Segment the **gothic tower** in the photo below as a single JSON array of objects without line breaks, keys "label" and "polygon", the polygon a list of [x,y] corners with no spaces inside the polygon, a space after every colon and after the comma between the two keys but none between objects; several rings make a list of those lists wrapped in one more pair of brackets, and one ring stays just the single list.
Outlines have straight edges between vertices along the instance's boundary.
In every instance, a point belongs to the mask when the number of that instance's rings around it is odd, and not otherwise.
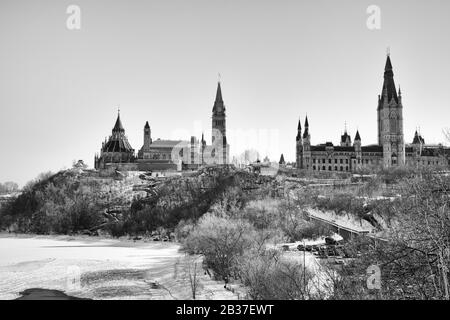
[{"label": "gothic tower", "polygon": [[377,110],[378,126],[378,144],[383,147],[383,163],[384,167],[396,166],[405,164],[405,150],[403,132],[403,121],[401,91],[397,93],[394,78],[393,70],[389,54],[388,54],[385,67],[383,88],[382,89],[382,94],[378,96],[378,106]]},{"label": "gothic tower", "polygon": [[219,80],[214,105],[212,111],[212,144],[214,148],[215,152],[215,156],[218,159],[217,164],[227,164],[229,155],[229,145],[227,144],[226,133],[226,119],[225,106],[222,98],[221,85]]},{"label": "gothic tower", "polygon": [[307,115],[305,119],[305,125],[304,123],[305,130],[303,134],[303,168],[307,169],[311,169],[311,137],[309,131],[309,125]]},{"label": "gothic tower", "polygon": [[355,164],[357,169],[359,169],[362,165],[362,153],[361,138],[359,132],[359,130],[357,130],[354,141],[353,145],[355,150],[356,160]]},{"label": "gothic tower", "polygon": [[299,118],[297,131],[298,131],[296,138],[296,165],[297,169],[303,169],[303,150],[302,133],[301,122]]},{"label": "gothic tower", "polygon": [[148,121],[147,121],[144,128],[144,148],[149,148],[152,142],[151,134],[151,130]]}]

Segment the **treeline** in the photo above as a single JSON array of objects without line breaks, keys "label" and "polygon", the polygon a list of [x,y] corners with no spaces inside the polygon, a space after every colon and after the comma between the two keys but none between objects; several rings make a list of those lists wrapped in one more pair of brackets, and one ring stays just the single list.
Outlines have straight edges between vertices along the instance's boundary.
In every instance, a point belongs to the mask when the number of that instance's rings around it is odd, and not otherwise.
[{"label": "treeline", "polygon": [[275,245],[286,242],[291,242],[307,238],[314,238],[332,234],[327,226],[317,222],[308,221],[303,211],[297,208],[294,201],[287,199],[283,200],[267,196],[251,200],[243,207],[235,205],[237,193],[230,189],[223,197],[221,203],[217,203],[204,215],[197,222],[189,221],[181,221],[176,229],[177,238],[183,243],[183,247],[189,254],[203,254],[206,267],[211,270],[217,280],[222,280],[226,283],[240,282],[247,288],[248,298],[253,299],[318,299],[324,297],[325,293],[318,288],[311,285],[314,275],[299,259],[287,259]]},{"label": "treeline", "polygon": [[[348,194],[336,196],[339,200],[332,204],[325,201],[318,207],[338,208],[342,207],[350,212],[352,207],[366,217],[376,212],[390,216],[395,220],[383,234],[379,240],[367,237],[358,237],[345,244],[345,252],[352,252],[354,257],[344,265],[335,266],[327,262],[322,263],[322,277],[327,280],[317,284],[317,274],[313,274],[296,259],[287,259],[279,250],[275,250],[273,244],[330,234],[327,227],[309,222],[302,212],[320,198],[305,192],[302,198],[281,200],[268,197],[250,201],[242,208],[232,206],[235,194],[224,194],[223,201],[227,206],[215,205],[196,222],[183,220],[176,229],[177,235],[188,253],[204,255],[206,266],[212,270],[216,278],[231,282],[236,279],[247,287],[249,298],[256,299],[444,299],[449,299],[450,237],[450,177],[429,171],[413,176],[406,176],[399,180],[399,196],[394,200],[381,200],[374,205],[366,205]],[[369,267],[381,269],[379,289],[367,285]]]},{"label": "treeline", "polygon": [[262,183],[257,175],[220,167],[205,170],[189,177],[169,177],[157,186],[148,186],[153,191],[144,197],[136,197],[131,201],[125,198],[117,188],[111,191],[117,181],[111,179],[107,181],[81,174],[76,170],[67,170],[54,174],[49,173],[43,174],[25,186],[20,196],[0,210],[0,227],[13,229],[19,232],[44,234],[51,233],[68,234],[101,230],[115,236],[148,234],[156,230],[164,229],[170,232],[176,227],[180,220],[196,220],[209,210],[213,204],[221,201],[221,195],[230,188],[234,188],[236,193],[236,205],[244,206],[247,201],[259,193],[267,194],[271,192],[270,184]]},{"label": "treeline", "polygon": [[35,180],[26,185],[23,191],[16,199],[4,207],[0,212],[0,226],[7,228],[14,226],[15,231],[27,233],[47,234],[52,233],[67,234],[90,228],[100,223],[102,220],[101,210],[106,206],[106,200],[100,191],[100,184],[95,181],[85,182],[80,182],[79,177],[74,173],[70,171],[65,171],[54,175],[50,173],[42,174]]},{"label": "treeline", "polygon": [[[428,171],[402,181],[399,190],[399,197],[392,201],[386,200],[371,210],[385,216],[390,216],[393,220],[388,229],[384,231],[379,240],[366,237],[358,237],[346,245],[349,250],[359,252],[359,256],[350,263],[339,270],[339,276],[334,283],[334,299],[412,299],[433,300],[440,299],[449,300],[450,239],[450,177]],[[367,285],[367,269],[371,266],[377,266],[381,272],[379,280],[381,285],[380,289],[369,289]]]}]

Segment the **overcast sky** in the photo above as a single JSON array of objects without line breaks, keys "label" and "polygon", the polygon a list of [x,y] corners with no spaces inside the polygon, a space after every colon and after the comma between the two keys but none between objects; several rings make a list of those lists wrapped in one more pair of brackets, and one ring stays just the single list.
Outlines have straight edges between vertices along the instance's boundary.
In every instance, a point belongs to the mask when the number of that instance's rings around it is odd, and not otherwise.
[{"label": "overcast sky", "polygon": [[[376,119],[377,95],[381,93],[386,50],[389,45],[396,83],[403,91],[405,141],[412,141],[415,128],[419,126],[427,143],[445,142],[441,129],[449,127],[450,23],[450,2],[446,0],[410,1],[373,1],[201,0],[160,0],[156,1],[120,0],[71,0],[0,0],[0,133],[2,140],[0,167],[0,182],[12,180],[22,184],[44,171],[70,167],[73,160],[83,159],[91,166],[103,140],[110,134],[120,105],[122,121],[131,144],[136,151],[142,146],[144,121],[149,121],[154,139],[189,138],[190,134],[200,137],[203,129],[209,140],[211,128],[211,114],[219,72],[227,111],[227,130],[232,156],[247,148],[258,149],[261,155],[278,160],[282,152],[287,161],[294,161],[297,120],[308,114],[312,143],[338,142],[346,121],[352,139],[358,127],[364,144],[377,143]],[[68,30],[66,8],[72,4],[81,7],[81,30]],[[381,30],[371,30],[366,26],[368,5],[378,5],[381,10]]]}]

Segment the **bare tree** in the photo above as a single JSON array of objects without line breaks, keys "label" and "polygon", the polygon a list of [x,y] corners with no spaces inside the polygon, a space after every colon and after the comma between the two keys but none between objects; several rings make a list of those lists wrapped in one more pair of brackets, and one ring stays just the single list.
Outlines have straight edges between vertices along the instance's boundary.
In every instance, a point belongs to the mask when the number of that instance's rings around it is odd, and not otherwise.
[{"label": "bare tree", "polygon": [[185,275],[188,281],[190,287],[192,299],[196,300],[198,291],[200,289],[201,285],[199,276],[199,272],[201,272],[201,258],[197,256],[186,256]]}]

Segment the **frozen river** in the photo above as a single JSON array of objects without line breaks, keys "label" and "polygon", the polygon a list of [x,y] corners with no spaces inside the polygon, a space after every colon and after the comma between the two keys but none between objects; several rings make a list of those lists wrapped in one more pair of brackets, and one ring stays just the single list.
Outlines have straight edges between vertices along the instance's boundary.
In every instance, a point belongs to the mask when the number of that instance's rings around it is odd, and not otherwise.
[{"label": "frozen river", "polygon": [[[21,291],[32,288],[56,289],[72,296],[95,299],[191,299],[190,287],[187,273],[188,265],[193,263],[193,259],[179,251],[180,246],[175,243],[150,242],[76,237],[64,236],[20,236],[0,235],[0,299],[13,299],[19,297]],[[236,299],[235,295],[223,288],[223,284],[212,280],[199,267],[198,273],[201,283],[201,291],[197,293],[197,298],[212,299]]]}]

